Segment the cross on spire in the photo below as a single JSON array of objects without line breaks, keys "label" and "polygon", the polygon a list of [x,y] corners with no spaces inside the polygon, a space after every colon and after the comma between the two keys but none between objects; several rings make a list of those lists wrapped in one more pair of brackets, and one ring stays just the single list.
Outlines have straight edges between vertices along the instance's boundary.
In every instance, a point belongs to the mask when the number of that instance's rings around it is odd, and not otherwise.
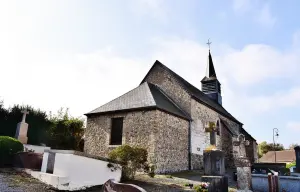
[{"label": "cross on spire", "polygon": [[25,109],[26,110],[20,111],[23,113],[22,122],[24,122],[25,124],[26,115],[30,113]]},{"label": "cross on spire", "polygon": [[209,38],[208,41],[206,44],[208,45],[210,51],[210,45],[213,43],[209,41],[211,40]]}]

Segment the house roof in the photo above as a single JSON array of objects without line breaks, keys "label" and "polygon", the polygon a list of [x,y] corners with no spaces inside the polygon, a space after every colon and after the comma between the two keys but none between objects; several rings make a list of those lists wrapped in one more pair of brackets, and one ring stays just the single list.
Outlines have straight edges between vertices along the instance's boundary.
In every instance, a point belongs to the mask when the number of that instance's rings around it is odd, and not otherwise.
[{"label": "house roof", "polygon": [[180,76],[167,67],[157,60],[156,61],[145,77],[141,83],[141,84],[145,82],[147,77],[150,73],[151,70],[157,65],[161,66],[161,67],[174,77],[179,84],[194,98],[199,102],[207,106],[212,109],[228,118],[233,121],[239,124],[243,124],[236,119],[219,104],[216,102],[212,100],[205,94],[197,88],[188,82]]},{"label": "house roof", "polygon": [[190,120],[189,115],[183,110],[157,86],[151,83],[145,82],[132,90],[113,100],[97,108],[90,112],[84,115],[101,114],[115,112],[131,110],[152,109],[159,109],[185,119]]},{"label": "house roof", "polygon": [[[296,160],[295,150],[284,150],[282,151],[276,151],[276,162],[280,163],[281,162],[292,162]],[[274,163],[275,161],[275,155],[274,151],[270,151],[265,154],[259,159],[259,162],[268,163]]]}]

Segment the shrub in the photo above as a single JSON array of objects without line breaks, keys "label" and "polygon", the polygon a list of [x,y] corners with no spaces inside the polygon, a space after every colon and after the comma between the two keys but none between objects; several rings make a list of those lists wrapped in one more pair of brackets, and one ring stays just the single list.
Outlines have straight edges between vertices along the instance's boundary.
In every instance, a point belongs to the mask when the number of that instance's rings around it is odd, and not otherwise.
[{"label": "shrub", "polygon": [[0,166],[3,166],[12,165],[13,157],[13,155],[24,150],[23,144],[21,142],[14,138],[6,136],[0,136]]},{"label": "shrub", "polygon": [[116,161],[120,162],[122,166],[122,181],[127,180],[133,179],[137,170],[141,169],[145,171],[148,171],[149,166],[147,164],[147,158],[148,154],[146,149],[141,148],[137,147],[131,147],[127,145],[123,145],[116,148],[109,153],[109,158]]}]

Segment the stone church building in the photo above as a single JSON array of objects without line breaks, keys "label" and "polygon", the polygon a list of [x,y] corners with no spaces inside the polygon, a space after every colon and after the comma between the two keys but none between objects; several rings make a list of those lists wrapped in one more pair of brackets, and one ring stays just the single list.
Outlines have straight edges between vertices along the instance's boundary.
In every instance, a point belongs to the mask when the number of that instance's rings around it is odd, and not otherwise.
[{"label": "stone church building", "polygon": [[[215,71],[211,54],[209,50],[206,76],[201,81],[202,87],[202,91],[195,87],[169,68],[158,61],[155,62],[138,87],[107,103],[86,114],[87,118],[87,125],[85,135],[85,144],[84,151],[89,154],[106,157],[110,151],[118,146],[128,144],[126,145],[145,147],[148,151],[148,161],[156,165],[156,172],[162,173],[203,168],[203,152],[209,145],[213,145],[225,152],[225,164],[227,168],[234,168],[234,158],[238,156],[238,152],[232,144],[233,138],[241,133],[245,135],[246,139],[250,141],[250,145],[246,149],[247,156],[253,163],[257,158],[257,144],[255,139],[243,129],[243,125],[222,106],[221,85],[218,79]],[[208,132],[206,128],[212,121],[216,128],[212,131]]]}]

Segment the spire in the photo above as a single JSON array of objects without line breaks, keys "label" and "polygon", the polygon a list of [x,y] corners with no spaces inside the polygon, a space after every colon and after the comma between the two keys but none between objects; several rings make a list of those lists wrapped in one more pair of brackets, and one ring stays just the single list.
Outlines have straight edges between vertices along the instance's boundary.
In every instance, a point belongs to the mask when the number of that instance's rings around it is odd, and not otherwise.
[{"label": "spire", "polygon": [[207,66],[206,73],[205,77],[201,80],[202,86],[202,92],[206,94],[211,99],[221,105],[222,105],[221,89],[221,85],[217,78],[210,50],[210,46],[211,42],[210,43],[209,38],[207,44],[209,46],[209,50],[208,61]]},{"label": "spire", "polygon": [[217,77],[216,74],[213,63],[212,57],[209,49],[208,64],[207,62],[206,77],[208,78],[213,77]]}]

